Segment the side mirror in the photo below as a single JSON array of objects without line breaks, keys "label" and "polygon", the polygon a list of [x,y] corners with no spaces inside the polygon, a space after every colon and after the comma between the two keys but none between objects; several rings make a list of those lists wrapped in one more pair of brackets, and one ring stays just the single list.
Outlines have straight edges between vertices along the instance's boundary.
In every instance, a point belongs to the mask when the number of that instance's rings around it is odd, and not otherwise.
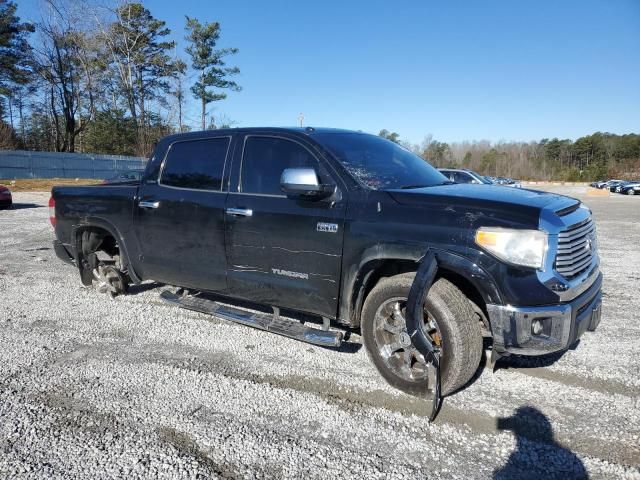
[{"label": "side mirror", "polygon": [[323,198],[331,195],[335,190],[335,185],[326,185],[320,184],[316,171],[312,168],[288,168],[282,172],[280,183],[282,191],[288,195],[308,197]]}]

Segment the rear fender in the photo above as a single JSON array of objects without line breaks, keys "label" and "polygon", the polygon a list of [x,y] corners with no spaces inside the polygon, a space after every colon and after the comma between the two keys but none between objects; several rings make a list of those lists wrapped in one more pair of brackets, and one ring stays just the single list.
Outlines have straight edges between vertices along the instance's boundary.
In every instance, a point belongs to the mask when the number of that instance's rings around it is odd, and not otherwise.
[{"label": "rear fender", "polygon": [[82,239],[83,233],[94,228],[100,228],[108,232],[117,242],[123,267],[126,268],[128,274],[134,284],[139,284],[142,280],[136,273],[131,262],[129,254],[124,238],[116,227],[106,220],[99,218],[85,218],[82,224],[74,225],[71,238],[75,240],[75,259],[83,284],[87,285],[91,285],[91,271],[87,272],[86,258],[82,248]]}]

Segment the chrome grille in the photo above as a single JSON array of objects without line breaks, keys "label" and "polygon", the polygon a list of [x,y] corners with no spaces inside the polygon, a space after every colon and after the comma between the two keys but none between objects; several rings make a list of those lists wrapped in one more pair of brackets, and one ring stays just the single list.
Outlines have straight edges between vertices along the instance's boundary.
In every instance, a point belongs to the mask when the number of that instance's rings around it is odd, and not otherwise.
[{"label": "chrome grille", "polygon": [[555,264],[555,270],[567,279],[574,278],[587,270],[590,266],[597,249],[595,229],[595,225],[590,218],[582,222],[572,226],[558,234],[558,246]]}]

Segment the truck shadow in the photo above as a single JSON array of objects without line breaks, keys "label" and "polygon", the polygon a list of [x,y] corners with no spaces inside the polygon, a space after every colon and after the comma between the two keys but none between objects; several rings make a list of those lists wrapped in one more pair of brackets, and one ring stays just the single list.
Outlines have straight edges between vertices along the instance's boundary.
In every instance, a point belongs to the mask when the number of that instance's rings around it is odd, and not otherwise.
[{"label": "truck shadow", "polygon": [[579,340],[566,350],[546,355],[533,357],[515,356],[502,357],[491,367],[487,353],[491,351],[492,347],[492,339],[485,337],[483,340],[483,347],[481,359],[478,367],[472,378],[464,385],[450,395],[454,394],[466,389],[476,381],[487,370],[492,369],[494,373],[501,369],[518,369],[541,368],[551,366],[559,360],[566,354],[568,350],[575,350],[579,344]]},{"label": "truck shadow", "polygon": [[539,478],[562,479],[589,479],[588,474],[584,464],[575,453],[556,442],[551,422],[540,410],[530,406],[522,406],[511,417],[496,419],[498,431],[512,431],[516,439],[516,448],[510,455],[505,465],[493,471],[493,478],[502,480],[511,479],[535,479]]},{"label": "truck shadow", "polygon": [[579,346],[580,340],[578,340],[566,350],[552,353],[546,355],[525,357],[526,356],[515,356],[503,357],[496,363],[495,370],[504,369],[522,369],[548,367],[556,363],[570,350],[574,350]]},{"label": "truck shadow", "polygon": [[18,210],[36,208],[43,208],[46,206],[37,204],[29,203],[14,203],[7,209],[11,210]]},{"label": "truck shadow", "polygon": [[144,283],[136,285],[130,285],[127,290],[127,295],[136,295],[158,288],[164,285],[156,282],[151,282],[149,283]]}]

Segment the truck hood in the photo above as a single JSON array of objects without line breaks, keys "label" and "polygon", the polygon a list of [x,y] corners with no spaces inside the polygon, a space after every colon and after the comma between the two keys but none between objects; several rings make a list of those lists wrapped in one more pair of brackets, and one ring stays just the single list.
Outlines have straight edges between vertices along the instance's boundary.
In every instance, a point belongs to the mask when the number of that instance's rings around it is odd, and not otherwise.
[{"label": "truck hood", "polygon": [[530,228],[537,228],[542,209],[553,211],[561,215],[571,210],[579,208],[580,202],[576,199],[556,194],[534,190],[509,188],[504,186],[464,184],[448,184],[437,186],[406,190],[388,190],[387,193],[397,202],[402,205],[417,207],[422,205],[428,208],[440,208],[461,213],[476,215],[487,215],[491,217],[514,221]]}]

